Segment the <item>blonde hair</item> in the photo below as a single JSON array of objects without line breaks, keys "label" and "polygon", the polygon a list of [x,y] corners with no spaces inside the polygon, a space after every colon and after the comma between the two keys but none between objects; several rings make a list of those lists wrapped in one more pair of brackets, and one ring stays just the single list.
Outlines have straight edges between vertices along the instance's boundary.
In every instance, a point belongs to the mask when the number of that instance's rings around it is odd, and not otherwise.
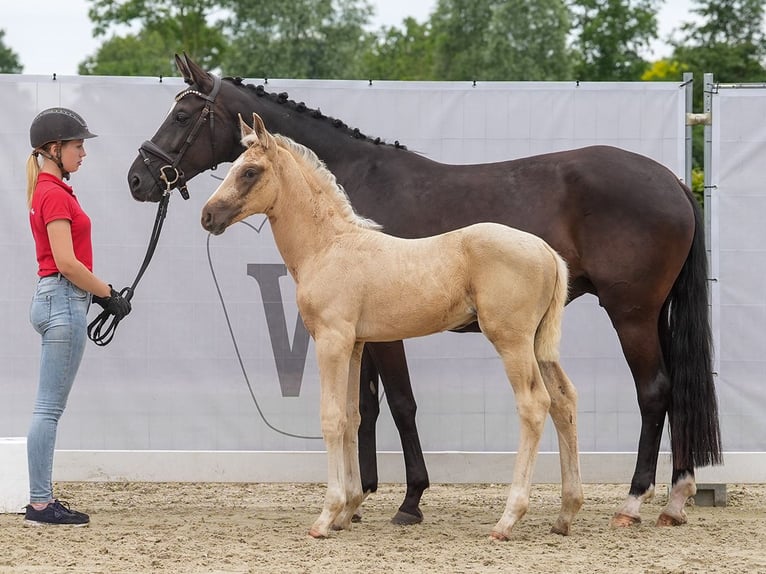
[{"label": "blonde hair", "polygon": [[37,156],[37,150],[32,150],[26,164],[27,186],[27,202],[28,208],[31,208],[33,195],[41,168]]}]

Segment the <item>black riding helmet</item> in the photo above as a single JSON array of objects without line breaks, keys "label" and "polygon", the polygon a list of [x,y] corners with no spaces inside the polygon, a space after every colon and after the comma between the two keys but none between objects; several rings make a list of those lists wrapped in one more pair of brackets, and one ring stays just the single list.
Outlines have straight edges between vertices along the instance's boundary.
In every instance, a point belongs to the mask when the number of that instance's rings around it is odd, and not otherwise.
[{"label": "black riding helmet", "polygon": [[41,111],[34,119],[30,127],[30,142],[32,147],[36,149],[40,148],[47,143],[55,141],[66,141],[92,138],[98,136],[90,132],[84,119],[77,113],[69,109],[61,107],[55,107]]}]

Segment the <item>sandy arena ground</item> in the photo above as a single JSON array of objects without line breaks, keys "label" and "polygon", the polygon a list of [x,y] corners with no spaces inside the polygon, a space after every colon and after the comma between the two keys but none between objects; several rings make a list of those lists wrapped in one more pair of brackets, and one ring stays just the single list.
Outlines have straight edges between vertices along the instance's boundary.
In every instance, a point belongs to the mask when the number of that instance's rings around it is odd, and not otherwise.
[{"label": "sandy arena ground", "polygon": [[643,525],[628,529],[610,529],[608,520],[627,492],[625,485],[585,485],[585,503],[568,538],[548,534],[559,508],[558,485],[534,485],[530,511],[516,528],[513,540],[504,543],[488,539],[488,534],[505,506],[506,485],[434,485],[423,498],[424,523],[404,528],[389,523],[403,495],[403,485],[385,485],[365,502],[363,521],[322,541],[309,538],[306,532],[320,511],[324,494],[324,484],[256,484],[58,483],[57,495],[75,508],[92,514],[89,528],[28,528],[20,515],[0,515],[0,574],[85,574],[374,573],[594,573],[667,574],[722,573],[766,574],[766,485],[728,485],[728,507],[688,507],[689,524],[676,528],[659,528],[652,526],[666,497],[667,486],[658,486],[656,499],[643,507]]}]

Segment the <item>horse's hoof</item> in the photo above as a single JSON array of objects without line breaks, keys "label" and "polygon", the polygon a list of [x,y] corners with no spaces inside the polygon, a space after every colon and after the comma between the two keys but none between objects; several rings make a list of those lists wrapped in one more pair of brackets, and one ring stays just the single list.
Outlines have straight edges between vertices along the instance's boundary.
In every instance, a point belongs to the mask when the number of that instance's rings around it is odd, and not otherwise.
[{"label": "horse's hoof", "polygon": [[610,525],[614,528],[621,528],[633,526],[637,525],[641,523],[641,518],[627,515],[620,513],[616,513],[612,518]]},{"label": "horse's hoof", "polygon": [[510,537],[504,534],[494,530],[490,532],[490,539],[505,542],[510,540]]},{"label": "horse's hoof", "polygon": [[568,536],[570,533],[570,525],[561,525],[557,523],[553,525],[550,532],[553,534],[557,534],[563,536]]},{"label": "horse's hoof", "polygon": [[324,534],[317,530],[313,528],[309,530],[309,536],[315,539],[324,539],[328,536]]},{"label": "horse's hoof", "polygon": [[392,524],[405,526],[417,524],[421,523],[423,521],[423,517],[422,513],[415,515],[408,513],[399,510],[396,514],[391,520]]},{"label": "horse's hoof", "polygon": [[660,527],[671,526],[680,526],[687,523],[686,517],[675,517],[665,513],[662,513],[658,518],[656,522],[656,526]]},{"label": "horse's hoof", "polygon": [[352,517],[352,523],[358,523],[362,521],[362,516],[359,514],[355,513]]}]

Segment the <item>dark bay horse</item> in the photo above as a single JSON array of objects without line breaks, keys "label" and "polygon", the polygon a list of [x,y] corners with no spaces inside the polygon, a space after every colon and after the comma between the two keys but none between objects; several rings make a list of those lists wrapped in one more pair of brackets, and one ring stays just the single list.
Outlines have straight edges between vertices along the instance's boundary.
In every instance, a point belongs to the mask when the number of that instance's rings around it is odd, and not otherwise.
[{"label": "dark bay horse", "polygon": [[[673,462],[672,487],[668,502],[656,522],[661,526],[685,523],[684,503],[696,492],[694,468],[722,462],[716,395],[711,366],[711,335],[707,304],[707,265],[701,212],[688,188],[669,169],[644,156],[609,146],[596,146],[502,162],[472,165],[446,165],[368,137],[335,119],[258,87],[244,85],[240,79],[220,78],[205,71],[184,55],[175,60],[189,88],[177,95],[175,106],[131,167],[127,179],[134,199],[159,202],[168,180],[178,185],[219,163],[235,160],[242,151],[238,115],[260,114],[269,130],[286,136],[314,150],[345,189],[357,213],[381,224],[387,233],[405,238],[427,237],[483,221],[502,223],[543,237],[569,263],[569,300],[588,293],[596,296],[612,322],[635,382],[642,422],[635,469],[628,496],[611,521],[616,527],[639,523],[641,503],[653,495],[661,438],[666,415],[669,421]],[[409,379],[403,345],[399,342],[366,344],[360,398],[362,421],[359,434],[360,462],[364,492],[373,492],[377,486],[375,423],[378,413],[377,370],[402,441],[408,491],[394,521],[404,523],[421,521],[420,499],[429,482],[415,423],[416,406]]]}]

